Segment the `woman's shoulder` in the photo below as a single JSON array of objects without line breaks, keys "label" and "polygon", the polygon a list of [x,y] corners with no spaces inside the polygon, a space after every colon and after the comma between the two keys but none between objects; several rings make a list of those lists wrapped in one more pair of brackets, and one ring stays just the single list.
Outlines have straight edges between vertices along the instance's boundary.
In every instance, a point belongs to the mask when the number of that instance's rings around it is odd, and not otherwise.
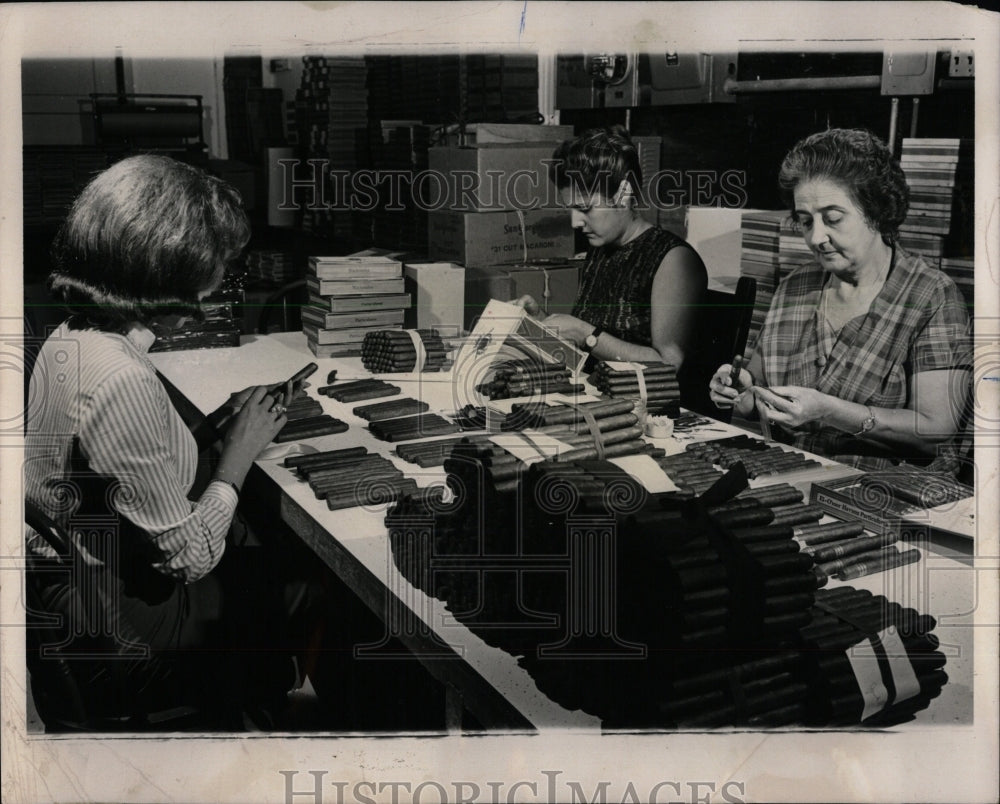
[{"label": "woman's shoulder", "polygon": [[135,355],[135,350],[123,335],[88,328],[74,329],[64,323],[47,338],[40,355],[47,366],[58,368],[60,374],[76,376],[82,391],[93,391],[99,386],[107,384],[116,385],[155,376],[149,367]]}]

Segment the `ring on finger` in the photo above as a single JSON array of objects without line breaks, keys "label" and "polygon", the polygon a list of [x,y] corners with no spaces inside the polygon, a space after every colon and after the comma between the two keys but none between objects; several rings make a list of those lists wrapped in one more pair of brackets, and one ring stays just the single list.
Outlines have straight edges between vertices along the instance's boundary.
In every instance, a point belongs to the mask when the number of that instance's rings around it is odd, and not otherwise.
[{"label": "ring on finger", "polygon": [[280,404],[275,404],[270,408],[270,412],[276,413],[277,415],[281,415],[285,413],[287,409],[286,407]]}]

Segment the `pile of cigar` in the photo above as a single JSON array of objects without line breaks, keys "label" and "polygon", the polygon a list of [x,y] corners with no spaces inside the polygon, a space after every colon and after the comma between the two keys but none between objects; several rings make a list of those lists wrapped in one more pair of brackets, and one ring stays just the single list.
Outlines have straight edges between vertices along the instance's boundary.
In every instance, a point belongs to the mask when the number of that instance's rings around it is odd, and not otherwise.
[{"label": "pile of cigar", "polygon": [[[381,330],[366,333],[361,348],[361,356],[363,367],[373,373],[411,372],[416,369],[418,354],[417,349],[410,335],[400,330]],[[449,368],[451,364],[449,359],[450,347],[435,330],[428,329],[415,330],[423,347],[424,355],[423,372],[437,372]]]},{"label": "pile of cigar", "polygon": [[634,362],[638,370],[613,368],[607,361],[600,361],[587,380],[605,396],[613,398],[628,398],[637,399],[642,396],[643,389],[637,375],[641,374],[645,390],[646,408],[650,413],[657,414],[669,412],[679,404],[680,392],[676,369],[673,365],[660,362]]},{"label": "pile of cigar", "polygon": [[346,423],[331,416],[323,413],[321,404],[316,400],[306,395],[300,395],[292,399],[287,406],[286,413],[288,421],[274,438],[275,443],[282,443],[320,436],[340,433],[349,429]]},{"label": "pile of cigar", "polygon": [[393,396],[401,393],[401,389],[397,386],[381,380],[371,379],[363,379],[351,381],[342,381],[317,388],[317,393],[334,399],[339,402],[348,404],[365,400]]},{"label": "pile of cigar", "polygon": [[[543,693],[567,708],[577,708],[600,717],[605,728],[686,728],[816,726],[861,722],[860,694],[844,650],[892,623],[900,632],[922,687],[919,694],[886,710],[885,717],[898,718],[926,706],[944,682],[943,660],[927,630],[934,622],[889,606],[869,610],[844,587],[828,598],[814,569],[814,560],[798,536],[800,529],[820,528],[821,509],[803,504],[801,492],[785,484],[742,492],[711,508],[669,494],[649,494],[621,469],[608,461],[538,462],[525,469],[516,507],[499,483],[487,483],[479,495],[466,492],[502,463],[502,454],[476,450],[468,438],[466,455],[445,463],[455,498],[450,507],[433,507],[406,496],[387,513],[386,521],[397,567],[416,586],[446,602],[450,611],[483,639],[517,656]],[[839,598],[849,605],[842,615],[831,608]],[[416,519],[430,523],[423,530],[412,526]]]},{"label": "pile of cigar", "polygon": [[[811,622],[800,631],[810,688],[808,722],[830,726],[858,724],[884,726],[903,722],[927,706],[940,692],[948,677],[945,671],[946,656],[938,650],[939,640],[932,632],[936,624],[934,618],[890,602],[884,597],[850,587],[841,587],[818,592]],[[880,680],[890,697],[866,700],[863,692],[871,689],[873,680]]]},{"label": "pile of cigar", "polygon": [[893,497],[897,500],[923,509],[954,502],[970,497],[974,494],[974,489],[958,482],[949,475],[931,472],[914,466],[902,464],[891,469],[870,472],[860,477],[860,482],[865,489],[868,496],[882,494]]},{"label": "pile of cigar", "polygon": [[476,385],[476,391],[491,400],[525,397],[558,393],[575,394],[584,392],[584,385],[572,383],[572,372],[563,362],[551,363],[542,363],[531,359],[505,360],[495,365],[492,380]]},{"label": "pile of cigar", "polygon": [[776,445],[770,445],[763,441],[744,434],[736,436],[688,444],[685,449],[689,455],[700,459],[707,465],[715,464],[727,470],[738,462],[743,463],[750,478],[794,472],[821,466],[816,460],[808,459],[802,453],[792,450],[786,450]]},{"label": "pile of cigar", "polygon": [[352,447],[343,449],[286,457],[283,464],[308,483],[318,499],[324,499],[331,510],[386,503],[417,492],[416,480],[408,478],[388,459],[378,454],[371,453],[364,447]]}]

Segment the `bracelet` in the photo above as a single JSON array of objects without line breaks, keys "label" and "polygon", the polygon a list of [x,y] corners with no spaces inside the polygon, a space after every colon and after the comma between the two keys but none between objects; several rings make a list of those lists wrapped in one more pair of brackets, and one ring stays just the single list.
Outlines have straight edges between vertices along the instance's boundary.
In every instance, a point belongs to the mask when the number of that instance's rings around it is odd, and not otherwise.
[{"label": "bracelet", "polygon": [[235,492],[238,497],[240,493],[240,489],[238,485],[232,481],[217,477],[213,478],[213,482],[220,482],[229,485]]}]

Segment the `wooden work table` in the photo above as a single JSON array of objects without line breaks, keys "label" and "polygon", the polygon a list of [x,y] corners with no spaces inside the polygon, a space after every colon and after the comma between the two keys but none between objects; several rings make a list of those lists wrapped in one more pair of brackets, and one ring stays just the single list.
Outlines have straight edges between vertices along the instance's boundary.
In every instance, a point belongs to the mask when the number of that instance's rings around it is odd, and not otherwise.
[{"label": "wooden work table", "polygon": [[[448,612],[444,603],[415,588],[396,568],[384,521],[385,505],[331,511],[281,460],[292,445],[276,445],[258,459],[259,479],[283,518],[317,556],[336,573],[413,653],[446,688],[449,727],[458,728],[463,706],[487,728],[505,730],[557,729],[581,732],[600,731],[600,719],[581,711],[570,711],[546,697],[513,655],[489,645]],[[905,729],[917,724],[972,724],[973,627],[979,574],[973,565],[972,544],[918,544],[924,560],[895,570],[858,579],[849,583],[938,618],[935,632],[948,659],[948,681],[939,697]],[[283,380],[313,359],[321,368],[312,378],[313,388],[324,383],[328,372],[336,368],[339,380],[371,376],[362,368],[360,359],[314,359],[301,333],[249,336],[239,348],[152,354],[151,359],[160,371],[195,407],[206,413],[221,405],[234,390]],[[365,421],[351,414],[353,406],[313,394],[328,413],[351,425],[346,433],[309,439],[307,444],[319,451],[361,446],[387,457],[422,487],[445,482],[442,467],[422,469],[393,456],[394,445],[372,437]],[[449,374],[381,375],[402,389],[402,395],[429,402],[431,411],[451,412],[467,402]],[[820,457],[821,467],[796,475],[750,481],[753,486],[787,481],[807,492],[812,481],[843,476],[854,471]],[[714,439],[744,431],[714,421],[697,431],[655,441],[669,452],[682,451],[687,441]]]}]

